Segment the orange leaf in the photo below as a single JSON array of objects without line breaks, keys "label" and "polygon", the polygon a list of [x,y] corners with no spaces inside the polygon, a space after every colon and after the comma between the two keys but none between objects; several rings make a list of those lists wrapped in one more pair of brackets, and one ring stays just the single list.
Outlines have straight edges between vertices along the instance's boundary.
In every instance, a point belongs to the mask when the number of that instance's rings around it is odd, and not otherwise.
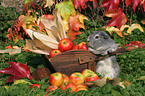
[{"label": "orange leaf", "polygon": [[142,21],[141,19],[142,24],[145,24],[145,19],[143,19]]},{"label": "orange leaf", "polygon": [[13,47],[10,45],[6,47],[5,48],[9,49]]},{"label": "orange leaf", "polygon": [[83,28],[85,30],[84,24],[82,24],[79,20],[79,15],[75,15],[77,16],[70,16],[69,25],[70,29],[74,30],[75,31],[79,31],[79,28]]},{"label": "orange leaf", "polygon": [[45,18],[53,21],[54,20],[54,16],[50,14],[51,15],[45,15],[41,16]]},{"label": "orange leaf", "polygon": [[26,46],[22,46],[24,47],[22,48],[25,52],[29,52],[29,51]]},{"label": "orange leaf", "polygon": [[116,26],[120,29],[122,25],[123,25],[127,22],[127,18],[125,14],[123,12],[121,8],[119,8],[117,12],[115,10],[109,11],[111,12],[106,12],[104,15],[108,17],[112,17],[112,18],[108,24],[107,23],[107,27],[110,26]]},{"label": "orange leaf", "polygon": [[67,32],[67,37],[72,40],[75,39],[77,39],[76,35],[81,34],[81,32],[79,31],[76,32],[72,30],[69,30],[68,34]]}]

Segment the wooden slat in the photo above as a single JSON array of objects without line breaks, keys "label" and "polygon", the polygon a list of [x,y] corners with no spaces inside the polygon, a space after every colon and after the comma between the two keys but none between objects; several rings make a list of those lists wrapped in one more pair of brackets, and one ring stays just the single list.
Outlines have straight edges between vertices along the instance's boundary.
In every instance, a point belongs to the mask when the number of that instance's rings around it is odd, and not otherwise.
[{"label": "wooden slat", "polygon": [[58,55],[51,58],[49,60],[52,65],[55,69],[57,71],[65,74],[68,75],[72,74],[74,72],[81,72],[83,70],[88,68],[87,65],[87,63],[85,63],[82,65],[80,65],[79,60],[79,58],[83,58],[83,60],[87,59],[91,57],[95,57],[95,55],[91,53],[91,52],[87,50],[80,49],[78,50],[73,50],[65,52],[61,54],[58,54]]}]

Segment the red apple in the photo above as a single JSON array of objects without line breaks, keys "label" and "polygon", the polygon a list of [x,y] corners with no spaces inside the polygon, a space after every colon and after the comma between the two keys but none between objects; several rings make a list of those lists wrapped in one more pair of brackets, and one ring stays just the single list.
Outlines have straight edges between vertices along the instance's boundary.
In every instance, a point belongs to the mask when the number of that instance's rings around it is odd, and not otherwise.
[{"label": "red apple", "polygon": [[30,86],[30,88],[34,88],[36,85],[39,89],[40,88],[40,84],[34,84]]},{"label": "red apple", "polygon": [[66,86],[65,85],[65,90],[69,88],[71,88],[71,93],[76,90],[76,87],[74,83],[72,82],[68,82]]},{"label": "red apple", "polygon": [[69,82],[69,78],[66,74],[62,74],[64,79],[63,83]]},{"label": "red apple", "polygon": [[83,49],[87,50],[87,46],[86,46],[85,42],[82,42],[78,44],[78,49]]},{"label": "red apple", "polygon": [[48,95],[50,91],[51,91],[55,90],[59,87],[52,85],[48,87],[47,86],[46,91],[49,91],[44,95],[47,96]]},{"label": "red apple", "polygon": [[58,49],[62,52],[69,51],[67,50],[72,50],[73,46],[73,42],[69,39],[67,38],[63,38],[65,39],[60,40],[58,45]]},{"label": "red apple", "polygon": [[70,82],[72,82],[76,85],[84,83],[84,77],[81,73],[77,72],[75,72],[71,74],[70,77]]},{"label": "red apple", "polygon": [[50,84],[54,85],[58,87],[62,85],[64,80],[63,75],[59,72],[55,72],[57,73],[54,73],[49,76],[49,80]]},{"label": "red apple", "polygon": [[73,46],[73,50],[74,50],[78,49],[78,45],[74,45],[76,46]]},{"label": "red apple", "polygon": [[76,89],[80,87],[88,88],[87,87],[84,83],[82,84],[80,84],[76,85]]},{"label": "red apple", "polygon": [[50,58],[55,56],[63,52],[59,51],[61,50],[55,49],[51,51],[50,50],[49,56]]},{"label": "red apple", "polygon": [[91,74],[95,74],[96,73],[89,69],[85,69],[81,72],[83,75],[85,79],[87,75]]},{"label": "red apple", "polygon": [[75,93],[76,92],[83,90],[88,91],[88,89],[84,87],[80,87],[76,88],[76,89]]},{"label": "red apple", "polygon": [[85,82],[98,80],[99,78],[97,74],[90,74],[86,76],[85,81]]}]

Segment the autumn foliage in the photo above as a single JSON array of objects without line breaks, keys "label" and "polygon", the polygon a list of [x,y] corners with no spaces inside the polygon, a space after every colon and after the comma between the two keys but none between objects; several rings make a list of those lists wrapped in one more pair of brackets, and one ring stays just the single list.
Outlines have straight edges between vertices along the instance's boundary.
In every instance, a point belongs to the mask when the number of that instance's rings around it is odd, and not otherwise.
[{"label": "autumn foliage", "polygon": [[[76,35],[81,34],[80,29],[84,29],[85,30],[84,20],[90,20],[84,15],[80,13],[82,12],[77,9],[85,10],[85,8],[88,8],[90,2],[92,3],[92,7],[95,11],[95,9],[97,5],[99,9],[103,8],[107,9],[104,12],[103,16],[110,17],[112,18],[108,24],[107,23],[106,27],[110,27],[112,26],[116,27],[120,29],[123,25],[125,25],[128,20],[127,21],[127,17],[124,12],[127,8],[132,8],[133,11],[135,11],[137,7],[140,7],[142,9],[142,13],[144,13],[145,9],[145,1],[143,0],[100,0],[71,0],[67,1],[63,0],[59,2],[55,2],[55,0],[51,0],[41,1],[40,5],[36,4],[39,3],[34,1],[36,0],[25,0],[24,9],[24,14],[26,15],[21,15],[15,22],[15,24],[11,26],[12,27],[8,29],[8,35],[7,35],[9,40],[14,40],[16,43],[19,39],[23,39],[24,36],[27,35],[26,29],[40,30],[41,31],[47,34],[45,26],[42,23],[39,18],[42,17],[49,19],[53,21],[54,20],[54,16],[51,14],[47,14],[49,13],[53,12],[51,11],[57,8],[59,12],[62,19],[63,24],[67,37],[71,39],[71,40],[76,39],[77,39]],[[99,2],[101,2],[100,5],[99,4],[98,6]],[[49,11],[51,12],[46,12]]]}]

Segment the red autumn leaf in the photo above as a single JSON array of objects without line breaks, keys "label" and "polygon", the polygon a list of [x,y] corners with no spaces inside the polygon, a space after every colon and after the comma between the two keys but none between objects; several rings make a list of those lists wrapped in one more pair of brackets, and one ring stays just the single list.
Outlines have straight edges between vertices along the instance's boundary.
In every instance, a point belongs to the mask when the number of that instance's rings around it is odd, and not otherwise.
[{"label": "red autumn leaf", "polygon": [[135,12],[135,9],[138,5],[141,0],[125,0],[126,6],[127,8],[131,3],[132,1],[132,7]]},{"label": "red autumn leaf", "polygon": [[135,49],[139,47],[143,49],[145,48],[145,43],[142,43],[138,41],[133,41],[128,44],[126,44],[122,47],[126,46],[128,48],[125,50],[130,51],[132,51],[130,50]]},{"label": "red autumn leaf", "polygon": [[72,30],[71,29],[68,33],[67,31],[67,37],[72,40],[77,39],[77,37],[76,36],[82,33],[79,31],[76,32]]},{"label": "red autumn leaf", "polygon": [[4,47],[8,49],[13,48],[10,44],[9,46],[6,47]]},{"label": "red autumn leaf", "polygon": [[84,24],[81,24],[80,20],[79,22],[79,15],[75,15],[77,16],[70,16],[69,23],[70,30],[71,29],[75,31],[79,31],[79,28],[81,28],[85,29]]},{"label": "red autumn leaf", "polygon": [[112,17],[112,18],[108,24],[107,23],[107,27],[110,26],[116,26],[120,29],[122,25],[123,25],[127,22],[127,18],[125,14],[123,12],[121,8],[119,8],[117,12],[115,10],[109,11],[111,12],[106,12],[104,15],[108,17]]},{"label": "red autumn leaf", "polygon": [[105,0],[101,3],[100,7],[106,7],[107,9],[107,11],[116,10],[118,9],[119,1],[120,0]]},{"label": "red autumn leaf", "polygon": [[93,6],[95,9],[97,2],[97,0],[72,0],[74,1],[75,9],[79,9],[77,8],[81,6],[83,10],[84,8],[85,10],[85,4],[89,1],[93,1]]},{"label": "red autumn leaf", "polygon": [[145,12],[145,0],[142,0],[140,4],[141,7],[142,5]]},{"label": "red autumn leaf", "polygon": [[5,84],[9,82],[13,82],[14,80],[18,80],[20,78],[26,78],[31,79],[32,77],[30,73],[29,67],[24,64],[20,63],[12,62],[7,62],[12,66],[7,67],[9,68],[5,68],[1,70],[0,69],[0,73],[9,74],[13,75],[9,77],[5,83]]},{"label": "red autumn leaf", "polygon": [[25,0],[25,3],[23,7],[26,14],[27,12],[27,10],[29,6],[33,6],[31,7],[35,8],[35,0]]}]

